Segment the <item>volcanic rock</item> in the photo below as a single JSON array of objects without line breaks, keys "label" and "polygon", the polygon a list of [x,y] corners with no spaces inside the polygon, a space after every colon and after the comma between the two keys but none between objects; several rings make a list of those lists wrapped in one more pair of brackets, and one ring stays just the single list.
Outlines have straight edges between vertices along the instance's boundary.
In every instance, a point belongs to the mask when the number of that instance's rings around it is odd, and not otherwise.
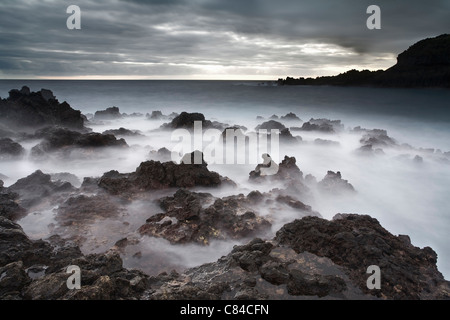
[{"label": "volcanic rock", "polygon": [[346,180],[342,179],[341,173],[339,172],[328,171],[327,174],[322,181],[318,182],[319,189],[325,192],[336,195],[345,193],[349,192],[351,193],[355,192],[354,187]]},{"label": "volcanic rock", "polygon": [[313,118],[306,122],[302,125],[301,130],[306,131],[317,131],[327,133],[332,133],[341,131],[343,129],[343,125],[342,125],[340,120],[318,119],[313,119]]},{"label": "volcanic rock", "polygon": [[218,199],[207,193],[199,193],[191,192],[185,189],[180,189],[171,197],[167,197],[160,199],[160,205],[167,212],[151,216],[139,230],[141,234],[164,238],[173,243],[188,243],[193,242],[201,244],[207,244],[214,239],[224,239],[231,238],[236,239],[248,237],[257,233],[267,230],[271,225],[267,220],[250,211],[245,204],[247,201],[243,195],[239,196],[234,196]]},{"label": "volcanic rock", "polygon": [[118,139],[113,135],[109,134],[91,133],[82,133],[59,127],[48,127],[40,130],[36,131],[35,136],[44,140],[42,142],[32,148],[31,153],[34,157],[39,157],[46,154],[44,153],[60,150],[70,150],[74,148],[92,148],[115,147],[128,147],[124,139]]},{"label": "volcanic rock", "polygon": [[143,136],[141,132],[136,130],[130,130],[122,127],[118,129],[113,129],[104,131],[102,134],[105,135],[124,136]]},{"label": "volcanic rock", "polygon": [[267,131],[274,130],[280,130],[280,131],[286,128],[283,124],[277,121],[273,120],[269,120],[259,125],[254,129],[257,130],[269,130]]},{"label": "volcanic rock", "polygon": [[28,88],[24,87],[20,91],[16,89],[10,91],[7,99],[0,99],[0,119],[8,119],[4,124],[14,130],[17,129],[36,128],[51,125],[59,125],[75,129],[84,129],[84,122],[80,111],[72,109],[67,102],[59,103],[50,90],[43,89],[38,92],[30,92]]},{"label": "volcanic rock", "polygon": [[3,187],[3,182],[4,181],[0,180],[0,215],[10,220],[15,221],[27,215],[27,211],[19,205],[16,201],[19,195],[12,192],[8,191],[8,189]]},{"label": "volcanic rock", "polygon": [[206,164],[177,164],[173,162],[166,162],[162,163],[158,161],[151,160],[141,163],[134,173],[122,174],[116,171],[111,171],[104,174],[100,179],[99,186],[112,194],[134,193],[156,189],[163,189],[175,187],[182,188],[188,188],[196,186],[200,186],[213,187],[221,185],[223,183],[234,184],[227,178],[221,177],[218,173],[209,171]]},{"label": "volcanic rock", "polygon": [[281,115],[280,120],[289,121],[301,121],[299,122],[303,121],[294,113],[291,112],[285,115],[286,116],[282,116]]},{"label": "volcanic rock", "polygon": [[32,174],[19,180],[8,188],[9,191],[19,194],[18,203],[25,208],[30,208],[39,203],[46,198],[56,193],[67,192],[71,192],[75,190],[70,183],[58,181],[52,183],[50,174],[44,174],[42,171],[38,170]]},{"label": "volcanic rock", "polygon": [[96,121],[101,120],[110,120],[123,118],[118,107],[112,106],[114,107],[110,107],[104,110],[100,110],[95,112],[94,116],[94,120]]},{"label": "volcanic rock", "polygon": [[191,113],[183,112],[177,116],[169,123],[163,124],[160,129],[181,129],[179,128],[188,129],[194,129],[194,122],[201,121],[202,125],[202,129],[208,129],[212,128],[222,130],[228,126],[225,124],[219,123],[215,121],[211,122],[210,120],[206,120],[204,115],[201,113]]},{"label": "volcanic rock", "polygon": [[19,158],[23,156],[25,152],[25,149],[18,143],[9,138],[3,138],[1,139],[0,140],[0,160],[8,160],[15,159]]}]

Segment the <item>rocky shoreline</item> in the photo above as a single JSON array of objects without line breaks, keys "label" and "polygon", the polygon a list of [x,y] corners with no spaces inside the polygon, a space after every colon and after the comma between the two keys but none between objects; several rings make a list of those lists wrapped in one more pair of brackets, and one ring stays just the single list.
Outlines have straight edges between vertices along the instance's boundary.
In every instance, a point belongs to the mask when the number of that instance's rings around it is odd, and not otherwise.
[{"label": "rocky shoreline", "polygon": [[[248,173],[248,181],[256,187],[245,194],[237,191],[237,183],[215,171],[203,160],[201,164],[176,163],[169,160],[170,151],[161,149],[152,153],[132,172],[108,171],[97,177],[84,177],[83,181],[70,173],[44,173],[40,169],[6,187],[0,179],[0,300],[105,299],[142,299],[147,300],[184,299],[238,299],[450,299],[450,285],[436,267],[437,255],[433,249],[415,247],[406,235],[393,235],[381,226],[377,220],[367,215],[337,213],[332,220],[325,219],[307,203],[315,191],[327,196],[354,195],[359,191],[338,171],[328,171],[320,181],[300,170],[295,157],[285,155],[274,175],[264,176],[256,169]],[[134,148],[125,141],[127,137],[143,137],[143,133],[122,128],[101,133],[92,132],[87,123],[139,115],[124,115],[115,107],[100,111],[89,119],[65,103],[60,103],[49,89],[33,93],[25,87],[20,90],[11,90],[9,98],[0,100],[1,125],[0,130],[0,161],[18,161],[25,157],[37,162],[55,158],[66,162],[76,155],[82,159],[100,156],[104,150],[120,151]],[[177,271],[149,274],[137,269],[124,267],[125,252],[134,245],[153,238],[165,241],[171,246],[197,245],[204,248],[215,241],[236,241],[240,243],[218,260]],[[290,113],[280,118],[264,119],[257,128],[281,130],[280,140],[292,145],[305,143],[300,136],[294,137],[291,132],[313,132],[335,134],[345,129],[339,120],[311,119],[299,127],[300,118]],[[403,148],[414,153],[423,151],[399,143],[382,130],[356,127],[353,132],[360,135],[361,148],[354,152],[363,156],[378,157],[387,148]],[[246,127],[206,120],[203,114],[186,112],[166,116],[157,111],[147,115],[148,121],[166,120],[159,130],[192,129],[194,121],[202,121],[204,128],[220,129],[237,128],[245,135],[248,131]],[[82,248],[95,230],[93,226],[98,221],[113,224],[119,229],[131,230],[127,235],[118,231],[113,245],[106,241],[95,253],[84,254]],[[54,215],[49,234],[39,240],[31,239],[20,225],[23,218],[31,219],[37,210],[51,210]],[[81,269],[81,289],[71,291],[66,283],[69,276],[66,269],[73,264]],[[369,289],[367,267],[377,265],[381,270],[381,289]],[[314,144],[330,148],[340,146],[334,140],[315,139]],[[450,154],[433,152],[433,156],[449,162]],[[131,223],[133,214],[137,209],[144,219]],[[230,194],[221,196],[214,192],[220,188],[229,188]],[[258,185],[270,186],[268,193],[257,190]],[[34,144],[27,155],[21,144]],[[132,254],[138,257],[146,254],[140,251]],[[142,209],[133,207],[137,203],[143,203]],[[114,235],[117,229],[104,230]],[[194,158],[194,152],[184,157]],[[155,263],[171,263],[163,260]]]}]

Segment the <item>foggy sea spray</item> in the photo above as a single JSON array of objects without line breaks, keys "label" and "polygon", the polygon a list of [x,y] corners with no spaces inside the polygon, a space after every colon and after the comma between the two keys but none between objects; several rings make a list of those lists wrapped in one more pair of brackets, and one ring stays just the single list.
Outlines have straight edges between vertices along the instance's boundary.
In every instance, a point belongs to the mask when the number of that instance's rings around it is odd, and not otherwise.
[{"label": "foggy sea spray", "polygon": [[[367,214],[377,219],[390,233],[410,235],[413,246],[431,246],[438,254],[438,268],[448,280],[450,273],[450,251],[448,244],[450,229],[450,200],[448,196],[450,183],[450,160],[447,154],[450,150],[450,91],[437,89],[384,89],[317,87],[281,87],[261,85],[257,82],[218,81],[0,81],[0,97],[6,97],[9,90],[27,85],[33,92],[44,88],[51,89],[60,102],[66,101],[74,108],[87,114],[113,106],[119,107],[122,113],[141,113],[141,116],[94,122],[86,124],[96,132],[122,128],[141,131],[142,135],[124,137],[130,148],[126,150],[109,150],[96,157],[81,158],[76,155],[69,161],[62,161],[56,157],[42,162],[31,161],[26,157],[20,161],[0,162],[0,172],[8,177],[4,181],[7,186],[39,169],[46,173],[69,172],[76,175],[81,181],[85,177],[97,177],[108,171],[133,172],[141,162],[151,159],[151,152],[164,147],[170,149],[174,144],[169,133],[156,130],[168,120],[148,120],[144,115],[158,109],[164,114],[175,112],[202,112],[207,119],[234,125],[242,125],[251,130],[274,115],[282,116],[294,112],[302,120],[284,122],[294,136],[301,136],[302,143],[295,145],[283,145],[280,151],[280,161],[286,155],[294,157],[303,173],[322,180],[329,170],[339,173],[356,188],[356,195],[325,196],[313,188],[306,203],[325,218],[330,219],[337,213],[352,213]],[[166,265],[160,266],[162,270],[172,267],[189,267],[212,261],[229,252],[234,245],[243,241],[214,241],[205,247],[194,245],[174,246],[165,240],[146,237],[134,245],[128,246],[124,254],[124,266],[139,267],[150,274],[153,270],[144,263],[152,258],[164,257]],[[109,218],[91,226],[85,232],[89,237],[81,248],[85,252],[100,252],[106,250],[122,237],[137,238],[136,230],[147,218],[162,211],[149,199],[126,204],[126,212],[118,218]],[[266,193],[269,188],[252,184],[247,180],[255,165],[225,165],[211,164],[208,168],[230,178],[237,183],[237,190],[223,189],[197,189],[220,197],[241,193],[246,194],[257,189]],[[386,129],[389,137],[395,139],[398,147],[383,147],[381,152],[367,156],[359,153],[361,134],[353,129],[359,126],[366,129]],[[51,207],[19,220],[27,234],[34,238],[44,238],[50,233],[48,225],[53,223],[54,213]],[[334,133],[296,130],[311,118],[324,118],[342,121],[343,129]],[[269,238],[284,224],[297,218],[293,212],[265,212],[261,207],[261,213],[275,217]],[[22,145],[28,153],[39,141],[30,141]],[[153,197],[173,195],[174,190],[167,190]]]}]

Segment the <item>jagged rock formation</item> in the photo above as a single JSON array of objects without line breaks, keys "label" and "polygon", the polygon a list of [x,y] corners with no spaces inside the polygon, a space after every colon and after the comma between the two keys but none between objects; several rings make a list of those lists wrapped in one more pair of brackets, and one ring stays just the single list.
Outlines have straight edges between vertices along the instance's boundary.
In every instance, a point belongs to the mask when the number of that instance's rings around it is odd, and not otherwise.
[{"label": "jagged rock formation", "polygon": [[53,182],[49,174],[44,174],[42,171],[38,170],[26,177],[19,180],[8,188],[8,191],[14,193],[18,194],[17,201],[19,204],[25,208],[30,208],[40,203],[46,198],[51,196],[54,194],[63,192],[65,193],[73,191],[74,187],[68,182],[57,181]]},{"label": "jagged rock formation", "polygon": [[111,171],[104,174],[100,179],[98,185],[112,194],[134,193],[156,189],[162,189],[174,187],[183,188],[187,188],[197,186],[206,186],[211,187],[218,186],[224,183],[234,184],[227,178],[222,177],[217,173],[208,170],[207,165],[203,164],[177,164],[173,162],[161,162],[151,160],[141,163],[134,173],[122,174],[116,171]]},{"label": "jagged rock formation", "polygon": [[146,235],[165,238],[171,242],[179,244],[192,242],[207,245],[212,239],[226,239],[230,238],[234,239],[245,238],[267,230],[271,225],[266,219],[255,214],[249,205],[250,200],[242,195],[238,196],[232,196],[218,199],[207,193],[196,193],[183,189],[179,189],[173,196],[163,198],[159,200],[161,207],[167,212],[154,215],[148,219],[144,225],[140,227],[139,232]]},{"label": "jagged rock formation", "polygon": [[117,147],[124,148],[129,147],[124,139],[117,139],[113,134],[104,134],[92,132],[88,133],[83,133],[66,129],[61,127],[47,127],[36,131],[35,136],[44,140],[31,149],[31,155],[37,158],[45,156],[47,153],[61,150],[64,151],[69,151],[75,148],[93,148],[95,149],[107,147]]},{"label": "jagged rock formation", "polygon": [[23,130],[29,128],[37,128],[52,125],[58,125],[79,130],[84,128],[84,120],[80,111],[74,109],[66,102],[61,103],[55,98],[50,90],[43,89],[37,92],[30,92],[29,87],[23,87],[20,91],[16,89],[10,91],[8,98],[0,100],[0,118],[3,125],[14,130],[18,129]]},{"label": "jagged rock formation", "polygon": [[[122,267],[122,260],[117,252],[112,251],[102,254],[83,255],[78,247],[62,239],[58,236],[53,236],[46,241],[39,240],[33,241],[28,238],[20,226],[0,215],[0,299],[14,300],[19,299],[47,300],[62,299],[94,300],[105,299],[135,299],[140,297],[148,285],[148,276],[137,270],[127,270]],[[69,265],[79,266],[81,270],[81,290],[69,290],[66,284],[69,274],[65,271]]]},{"label": "jagged rock formation", "polygon": [[0,139],[0,160],[8,160],[17,159],[23,156],[25,152],[25,149],[18,143],[9,138],[4,138]]},{"label": "jagged rock formation", "polygon": [[[150,278],[150,289],[148,293],[150,299],[316,299],[320,298],[337,299],[448,299],[450,287],[436,268],[436,254],[429,248],[420,249],[411,245],[407,236],[394,236],[381,227],[377,220],[368,216],[354,215],[337,215],[331,222],[317,217],[306,217],[288,224],[281,228],[273,240],[265,241],[257,238],[242,246],[237,246],[227,255],[214,262],[190,269],[181,274],[173,273],[169,275],[165,274]],[[378,265],[381,270],[381,289],[368,289],[366,283],[368,276],[366,270],[369,265]]]},{"label": "jagged rock formation", "polygon": [[202,125],[202,129],[208,129],[212,128],[220,130],[224,130],[228,125],[224,124],[214,121],[206,120],[204,115],[201,113],[193,113],[183,112],[177,116],[169,123],[163,124],[160,129],[194,129],[194,122],[200,121]]}]

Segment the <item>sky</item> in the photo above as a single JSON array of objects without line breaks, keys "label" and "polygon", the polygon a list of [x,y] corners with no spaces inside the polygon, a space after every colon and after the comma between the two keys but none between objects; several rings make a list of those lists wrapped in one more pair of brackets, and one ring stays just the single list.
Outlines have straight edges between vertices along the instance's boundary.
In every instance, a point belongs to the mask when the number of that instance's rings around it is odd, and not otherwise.
[{"label": "sky", "polygon": [[[397,55],[419,40],[450,32],[450,1],[445,0],[204,0],[71,0],[0,0],[0,79],[219,79],[274,80],[288,76],[299,77],[311,77],[336,74],[352,69],[384,70],[395,64]],[[375,4],[381,8],[381,29],[369,30],[366,26],[368,6]],[[65,11],[69,5],[77,5],[81,10],[81,30],[69,30],[65,24],[70,15]]]}]

